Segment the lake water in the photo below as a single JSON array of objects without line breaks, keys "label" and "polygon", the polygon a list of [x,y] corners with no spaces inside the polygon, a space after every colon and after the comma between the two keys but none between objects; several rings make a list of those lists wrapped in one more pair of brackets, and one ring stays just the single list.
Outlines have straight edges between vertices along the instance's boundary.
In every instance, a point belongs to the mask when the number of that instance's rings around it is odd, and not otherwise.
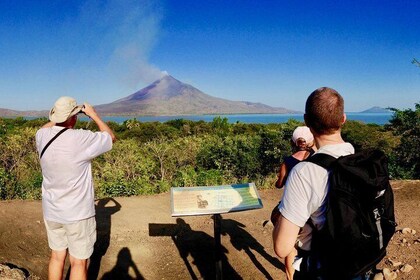
[{"label": "lake water", "polygon": [[[122,123],[126,120],[135,118],[142,122],[155,122],[153,121],[164,122],[176,119],[185,119],[195,121],[201,121],[211,122],[215,117],[219,116],[223,118],[227,118],[230,123],[234,123],[238,122],[243,123],[258,123],[262,124],[275,123],[285,123],[290,119],[294,119],[299,121],[303,121],[303,114],[239,114],[235,115],[198,115],[176,116],[136,116],[138,117],[130,116],[105,116],[102,118],[106,121],[111,121],[119,123]],[[346,113],[348,120],[352,120],[381,125],[388,123],[393,114],[391,113]],[[88,120],[84,117],[81,117],[82,120]]]}]

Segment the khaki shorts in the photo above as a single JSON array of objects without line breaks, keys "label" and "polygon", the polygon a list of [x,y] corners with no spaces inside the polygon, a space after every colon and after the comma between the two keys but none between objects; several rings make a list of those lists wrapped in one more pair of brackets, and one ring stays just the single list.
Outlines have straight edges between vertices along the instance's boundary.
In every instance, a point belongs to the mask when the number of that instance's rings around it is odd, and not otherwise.
[{"label": "khaki shorts", "polygon": [[88,259],[92,255],[94,244],[96,240],[96,225],[95,216],[90,218],[86,219],[69,224],[63,224],[44,220],[48,238],[49,247],[55,251],[62,251],[68,249],[71,256],[77,259]]}]

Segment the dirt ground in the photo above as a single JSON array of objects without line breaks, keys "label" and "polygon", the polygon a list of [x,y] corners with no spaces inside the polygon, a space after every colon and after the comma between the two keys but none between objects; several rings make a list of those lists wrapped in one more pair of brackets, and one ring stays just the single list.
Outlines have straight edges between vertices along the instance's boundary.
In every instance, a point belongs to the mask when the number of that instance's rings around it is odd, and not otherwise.
[{"label": "dirt ground", "polygon": [[[91,260],[89,271],[91,279],[215,279],[214,248],[214,225],[211,215],[175,218],[171,217],[169,193],[152,196],[107,199],[97,200],[97,217],[98,237],[97,246]],[[260,190],[259,194],[264,205],[262,209],[231,213],[222,215],[221,231],[223,279],[285,279],[282,263],[276,258],[272,248],[272,225],[264,223],[268,218],[272,209],[278,201],[282,191],[278,190]],[[7,263],[23,269],[33,278],[46,279],[49,252],[45,230],[42,219],[41,201],[1,201],[0,206],[0,263]],[[398,273],[397,279],[420,279],[419,263],[420,259],[420,181],[393,181],[392,185],[394,190],[398,231],[389,245],[387,255],[377,268],[387,268]],[[415,268],[409,272],[401,272],[406,263]],[[410,232],[401,233],[402,228],[414,229],[418,233]]]}]

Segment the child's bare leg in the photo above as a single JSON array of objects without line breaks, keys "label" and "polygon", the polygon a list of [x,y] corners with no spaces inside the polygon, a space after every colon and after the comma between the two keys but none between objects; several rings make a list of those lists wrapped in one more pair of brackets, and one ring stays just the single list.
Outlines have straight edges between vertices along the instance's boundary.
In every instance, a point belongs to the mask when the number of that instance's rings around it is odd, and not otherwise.
[{"label": "child's bare leg", "polygon": [[285,262],[285,267],[287,280],[293,280],[293,277],[295,269],[294,269],[292,265],[294,261],[296,254],[297,256],[297,251],[298,250],[294,249],[293,250],[287,257],[286,255]]}]

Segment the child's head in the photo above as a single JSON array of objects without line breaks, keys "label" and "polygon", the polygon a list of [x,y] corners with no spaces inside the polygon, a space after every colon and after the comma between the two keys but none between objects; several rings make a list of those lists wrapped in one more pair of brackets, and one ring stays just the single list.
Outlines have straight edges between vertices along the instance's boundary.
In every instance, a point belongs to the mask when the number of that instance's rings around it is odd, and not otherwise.
[{"label": "child's head", "polygon": [[294,131],[292,136],[292,140],[294,144],[298,150],[306,150],[309,146],[309,148],[313,146],[313,142],[314,138],[309,128],[305,126],[298,126]]}]

